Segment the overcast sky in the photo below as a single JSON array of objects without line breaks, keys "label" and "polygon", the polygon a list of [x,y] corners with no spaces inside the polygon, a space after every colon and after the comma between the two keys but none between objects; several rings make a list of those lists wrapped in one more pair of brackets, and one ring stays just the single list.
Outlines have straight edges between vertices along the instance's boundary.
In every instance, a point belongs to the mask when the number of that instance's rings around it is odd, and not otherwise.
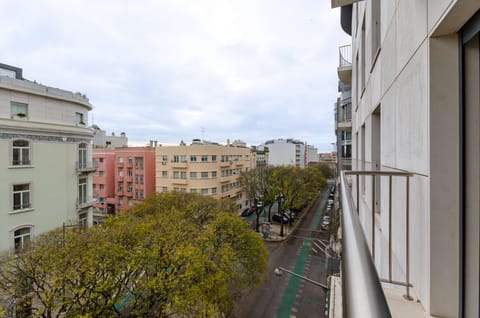
[{"label": "overcast sky", "polygon": [[338,95],[337,84],[338,46],[350,43],[350,38],[340,29],[339,9],[331,9],[329,0],[69,0],[0,0],[0,23],[2,31],[0,38],[0,62],[22,68],[24,77],[51,86],[86,94],[94,108],[89,117],[89,124],[95,123],[109,133],[125,132],[131,144],[143,145],[150,140],[157,140],[162,144],[177,144],[182,140],[188,143],[197,138],[224,143],[228,140],[242,139],[249,145],[258,145],[269,139],[284,138],[295,138],[316,146],[321,151],[333,151],[331,143],[335,142],[334,127],[334,103]]}]

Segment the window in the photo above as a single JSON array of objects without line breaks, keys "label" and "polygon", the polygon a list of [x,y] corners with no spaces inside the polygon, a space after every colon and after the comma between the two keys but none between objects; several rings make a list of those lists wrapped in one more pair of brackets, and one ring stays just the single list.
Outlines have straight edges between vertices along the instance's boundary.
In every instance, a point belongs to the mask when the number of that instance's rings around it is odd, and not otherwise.
[{"label": "window", "polygon": [[179,172],[178,171],[174,171],[173,174],[173,178],[175,179],[179,179]]},{"label": "window", "polygon": [[128,164],[133,164],[133,158],[132,157],[128,157]]},{"label": "window", "polygon": [[204,195],[208,195],[208,189],[206,188],[202,188],[201,190],[201,194]]},{"label": "window", "polygon": [[121,192],[119,193],[123,192],[123,184],[121,183],[119,183],[118,186],[117,190],[118,188],[118,192]]},{"label": "window", "polygon": [[181,179],[186,179],[186,172],[181,172]]},{"label": "window", "polygon": [[19,252],[26,247],[27,247],[32,237],[31,228],[29,227],[24,227],[14,231],[13,239],[15,252]]},{"label": "window", "polygon": [[162,178],[168,178],[168,171],[162,171]]},{"label": "window", "polygon": [[190,192],[193,193],[197,193],[197,189],[192,188],[191,190],[190,188]]},{"label": "window", "polygon": [[88,223],[88,213],[86,212],[82,213],[80,213],[79,216],[79,221],[80,225],[84,228],[86,228]]},{"label": "window", "polygon": [[202,155],[201,157],[201,161],[204,162],[208,162],[208,156],[206,155]]},{"label": "window", "polygon": [[118,175],[119,177],[123,177],[123,170],[119,169],[118,171]]},{"label": "window", "polygon": [[128,201],[128,205],[131,206],[133,205],[133,202],[130,198]]},{"label": "window", "polygon": [[217,193],[217,189],[218,188],[215,187],[211,188],[211,192],[212,194],[216,194]]},{"label": "window", "polygon": [[132,177],[133,175],[133,170],[131,169],[127,169],[127,175],[128,177]]},{"label": "window", "polygon": [[94,182],[92,185],[93,190],[94,189],[96,189],[96,185],[97,186]]},{"label": "window", "polygon": [[21,184],[13,185],[13,211],[27,209],[31,208],[31,202],[30,185],[31,184],[27,183],[25,184]]},{"label": "window", "polygon": [[139,192],[139,199],[144,199],[144,190],[140,189]]},{"label": "window", "polygon": [[75,115],[76,120],[76,124],[84,125],[85,124],[84,119],[84,115],[85,114],[76,112]]},{"label": "window", "polygon": [[162,187],[162,192],[164,193],[168,192],[168,187]]},{"label": "window", "polygon": [[217,156],[216,155],[212,155],[212,162],[216,162],[217,158],[216,159]]},{"label": "window", "polygon": [[118,163],[123,163],[124,162],[123,157],[118,157]]},{"label": "window", "polygon": [[127,192],[131,193],[133,189],[132,185],[133,184],[129,183],[127,185]]},{"label": "window", "polygon": [[144,184],[144,177],[145,176],[141,175],[139,177],[140,184]]},{"label": "window", "polygon": [[135,184],[139,184],[139,176],[137,173],[135,176]]},{"label": "window", "polygon": [[85,204],[87,201],[87,178],[79,178],[78,189],[78,203],[81,204]]},{"label": "window", "polygon": [[81,143],[78,147],[78,168],[81,169],[85,169],[87,166],[87,146],[85,143]]},{"label": "window", "polygon": [[13,150],[12,165],[16,166],[23,165],[30,165],[30,145],[29,141],[25,140],[14,140],[12,150]]},{"label": "window", "polygon": [[168,155],[162,155],[162,160],[163,162],[167,162],[168,160]]},{"label": "window", "polygon": [[190,158],[190,162],[196,162],[197,161],[196,156],[197,155],[191,155]]},{"label": "window", "polygon": [[190,172],[190,179],[196,179],[197,177],[197,172]]},{"label": "window", "polygon": [[99,158],[99,162],[102,163],[104,162],[104,158],[100,157],[102,158]]},{"label": "window", "polygon": [[181,188],[180,191],[182,193],[186,193],[186,191],[187,193],[186,188]]},{"label": "window", "polygon": [[181,155],[180,157],[180,161],[183,163],[188,161],[187,160],[186,155]]},{"label": "window", "polygon": [[11,118],[14,119],[28,119],[28,104],[16,102],[11,102]]},{"label": "window", "polygon": [[139,157],[140,158],[135,158],[135,168],[138,169],[143,170],[143,158]]},{"label": "window", "polygon": [[212,171],[211,174],[212,179],[215,179],[217,176],[217,172],[216,171]]},{"label": "window", "polygon": [[104,171],[99,171],[99,177],[103,177],[104,175]]},{"label": "window", "polygon": [[104,184],[99,184],[99,189],[102,190],[104,189]]},{"label": "window", "polygon": [[173,162],[178,163],[179,161],[179,156],[178,155],[174,155],[173,158]]},{"label": "window", "polygon": [[204,179],[208,179],[208,172],[201,172],[201,178]]}]

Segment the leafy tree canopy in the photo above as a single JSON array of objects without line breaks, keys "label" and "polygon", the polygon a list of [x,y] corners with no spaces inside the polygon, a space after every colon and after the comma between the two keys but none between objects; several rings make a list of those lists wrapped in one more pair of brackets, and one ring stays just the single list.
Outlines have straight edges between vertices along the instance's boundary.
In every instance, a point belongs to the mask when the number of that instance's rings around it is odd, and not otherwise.
[{"label": "leafy tree canopy", "polygon": [[[17,303],[32,304],[34,316],[43,317],[108,317],[112,316],[145,317],[187,316],[214,317],[229,313],[233,307],[232,297],[262,280],[267,267],[267,251],[260,237],[249,229],[246,224],[233,213],[235,207],[229,203],[196,194],[164,193],[151,196],[143,203],[120,215],[110,218],[101,226],[82,231],[72,229],[64,235],[60,229],[39,237],[27,250],[12,258],[4,258],[0,265],[0,297],[29,300]],[[0,306],[0,312],[10,310]]]}]

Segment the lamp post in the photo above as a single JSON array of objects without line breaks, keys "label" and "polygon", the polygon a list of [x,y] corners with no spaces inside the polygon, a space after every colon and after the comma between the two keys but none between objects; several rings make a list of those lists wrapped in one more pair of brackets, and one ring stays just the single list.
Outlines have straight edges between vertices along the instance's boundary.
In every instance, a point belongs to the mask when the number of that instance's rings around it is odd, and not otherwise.
[{"label": "lamp post", "polygon": [[274,274],[277,276],[282,276],[282,271],[286,272],[292,275],[300,278],[317,286],[324,288],[324,289],[329,290],[329,287],[324,284],[321,283],[304,276],[291,271],[286,269],[282,267],[277,267],[276,269],[275,267]]}]

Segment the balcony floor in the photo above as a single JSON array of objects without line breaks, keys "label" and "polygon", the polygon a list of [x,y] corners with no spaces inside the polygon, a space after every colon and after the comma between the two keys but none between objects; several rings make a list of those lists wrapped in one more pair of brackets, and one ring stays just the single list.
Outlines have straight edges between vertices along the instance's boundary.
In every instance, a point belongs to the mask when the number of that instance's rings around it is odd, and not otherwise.
[{"label": "balcony floor", "polygon": [[421,318],[425,317],[425,313],[423,308],[420,302],[417,302],[415,298],[411,301],[405,299],[403,296],[405,293],[405,288],[399,288],[386,284],[382,284],[384,293],[393,318],[401,318],[405,317],[414,318]]}]

